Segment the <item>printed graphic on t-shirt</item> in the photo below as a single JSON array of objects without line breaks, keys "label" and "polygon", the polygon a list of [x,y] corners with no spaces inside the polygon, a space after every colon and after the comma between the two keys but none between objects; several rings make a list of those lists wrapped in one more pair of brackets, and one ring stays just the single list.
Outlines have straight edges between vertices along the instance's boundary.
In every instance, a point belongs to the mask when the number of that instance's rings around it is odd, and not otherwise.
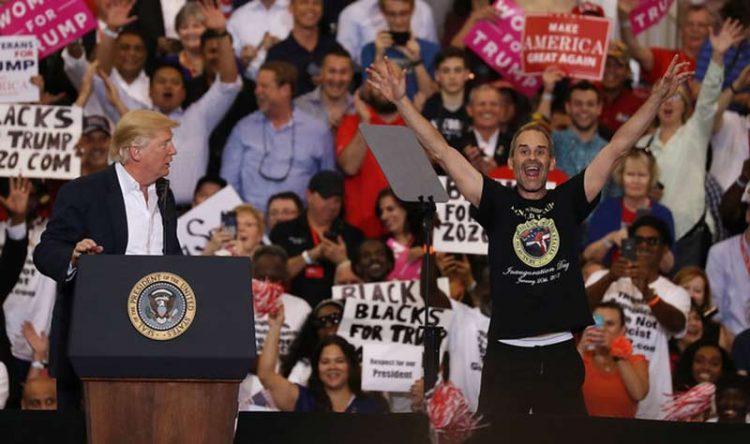
[{"label": "printed graphic on t-shirt", "polygon": [[548,218],[543,218],[539,219],[533,219],[518,225],[513,238],[513,245],[517,256],[524,264],[536,268],[542,267],[550,263],[555,257],[559,249],[560,240],[558,231],[553,220]]}]

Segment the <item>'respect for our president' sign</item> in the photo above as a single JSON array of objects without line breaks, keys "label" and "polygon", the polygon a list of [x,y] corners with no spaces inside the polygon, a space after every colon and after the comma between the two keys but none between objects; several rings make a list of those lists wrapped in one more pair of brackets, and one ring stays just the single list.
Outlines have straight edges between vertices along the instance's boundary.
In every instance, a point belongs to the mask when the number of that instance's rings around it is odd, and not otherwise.
[{"label": "'respect for our president' sign", "polygon": [[526,18],[523,37],[522,61],[523,71],[527,74],[541,74],[548,66],[557,66],[570,77],[592,80],[601,80],[603,73],[608,47],[608,39],[611,23],[609,19],[589,16],[558,14],[553,15],[529,14]]},{"label": "'respect for our president' sign", "polygon": [[91,12],[82,0],[12,0],[0,9],[0,34],[5,36],[14,35],[35,35],[38,41],[39,58],[42,59],[95,28],[97,24],[96,20]]}]

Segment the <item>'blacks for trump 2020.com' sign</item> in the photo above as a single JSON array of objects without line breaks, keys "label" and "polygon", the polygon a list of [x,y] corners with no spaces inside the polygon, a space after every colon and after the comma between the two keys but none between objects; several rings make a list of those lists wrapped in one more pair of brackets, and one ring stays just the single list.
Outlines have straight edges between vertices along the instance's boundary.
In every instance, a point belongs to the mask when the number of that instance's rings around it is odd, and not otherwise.
[{"label": "'blacks for trump 2020.com' sign", "polygon": [[0,176],[21,176],[32,178],[73,179],[80,176],[80,160],[75,149],[82,132],[82,107],[72,107],[14,104],[0,104]]}]

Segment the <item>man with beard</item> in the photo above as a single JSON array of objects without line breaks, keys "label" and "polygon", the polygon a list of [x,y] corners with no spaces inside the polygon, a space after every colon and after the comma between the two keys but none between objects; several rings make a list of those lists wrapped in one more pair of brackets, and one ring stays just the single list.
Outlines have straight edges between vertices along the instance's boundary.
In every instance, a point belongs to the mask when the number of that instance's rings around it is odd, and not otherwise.
[{"label": "man with beard", "polygon": [[369,82],[395,104],[406,122],[416,133],[420,143],[455,182],[460,192],[475,207],[475,217],[488,233],[493,308],[482,377],[479,411],[493,424],[517,415],[587,415],[580,387],[584,379],[582,360],[576,350],[572,334],[592,324],[578,259],[581,239],[580,226],[596,204],[600,192],[616,164],[630,149],[652,122],[660,106],[692,74],[679,71],[685,66],[675,59],[645,104],[614,136],[611,143],[599,152],[588,168],[552,191],[545,188],[548,171],[555,166],[554,145],[544,126],[532,123],[519,128],[511,142],[508,163],[515,173],[517,185],[513,190],[483,176],[457,151],[448,145],[437,130],[422,116],[406,96],[403,72],[390,62],[377,63],[369,68]]},{"label": "man with beard", "polygon": [[392,270],[395,262],[393,252],[381,239],[367,239],[360,245],[352,259],[353,267],[354,272],[366,283],[388,281],[387,277]]},{"label": "man with beard", "polygon": [[345,199],[344,204],[346,221],[363,231],[366,237],[377,237],[384,233],[381,223],[375,212],[377,197],[381,190],[387,187],[388,183],[381,169],[358,129],[360,123],[380,125],[405,125],[404,121],[399,115],[394,105],[375,89],[365,83],[355,98],[356,113],[343,118],[336,137],[336,154],[338,165],[346,176],[345,183]]},{"label": "man with beard", "polygon": [[81,176],[85,176],[102,170],[108,166],[108,153],[111,136],[111,131],[109,121],[103,116],[94,115],[85,117],[83,123],[83,130],[82,135],[77,147],[77,150],[81,158]]}]

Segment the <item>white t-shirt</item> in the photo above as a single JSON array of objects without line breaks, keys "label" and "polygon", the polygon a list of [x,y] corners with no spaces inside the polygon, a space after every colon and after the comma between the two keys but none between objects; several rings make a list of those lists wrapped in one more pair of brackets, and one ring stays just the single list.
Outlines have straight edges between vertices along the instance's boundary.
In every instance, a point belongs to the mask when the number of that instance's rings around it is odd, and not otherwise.
[{"label": "white t-shirt", "polygon": [[448,332],[448,347],[450,358],[450,380],[456,387],[460,389],[469,404],[472,411],[477,412],[480,391],[483,362],[487,347],[487,334],[491,318],[486,316],[477,308],[472,308],[462,303],[451,300],[451,307],[453,311],[453,317]]},{"label": "white t-shirt", "polygon": [[[288,353],[291,345],[299,333],[306,319],[312,310],[308,303],[299,297],[285,293],[281,296],[284,307],[285,319],[281,332],[279,348],[279,355],[284,356]],[[248,374],[241,384],[239,392],[239,411],[261,411],[278,410],[273,407],[269,397],[265,392],[262,385],[255,374]],[[260,317],[255,317],[255,336],[257,351],[259,355],[269,331],[268,322],[268,315]]]},{"label": "white t-shirt", "polygon": [[[22,333],[22,325],[24,321],[30,321],[38,334],[44,332],[49,335],[57,288],[56,282],[38,271],[33,263],[33,252],[40,239],[42,232],[46,229],[47,219],[37,219],[30,225],[28,233],[29,241],[26,259],[22,272],[17,283],[5,301],[2,307],[5,313],[5,327],[11,346],[11,352],[16,358],[28,361],[32,361],[32,350]],[[0,222],[0,244],[4,244],[7,222]]]},{"label": "white t-shirt", "polygon": [[[626,335],[632,342],[634,354],[643,354],[649,362],[649,392],[646,398],[639,402],[636,418],[645,419],[663,419],[664,413],[661,408],[665,402],[671,400],[672,388],[672,381],[669,358],[668,341],[671,337],[680,338],[685,334],[685,329],[677,334],[672,334],[661,325],[643,299],[641,292],[633,284],[630,278],[621,278],[610,285],[603,297],[603,302],[614,301],[621,305],[625,313]],[[665,302],[671,305],[683,313],[686,320],[690,309],[690,297],[686,290],[663,277],[659,278],[648,286]],[[601,270],[592,274],[586,284],[588,286],[596,282],[606,274],[607,270]]]},{"label": "white t-shirt", "polygon": [[720,130],[714,134],[711,140],[713,155],[710,172],[719,183],[725,192],[739,177],[744,160],[750,155],[749,141],[750,117],[740,115],[731,111],[726,111],[723,116],[723,124]]}]

